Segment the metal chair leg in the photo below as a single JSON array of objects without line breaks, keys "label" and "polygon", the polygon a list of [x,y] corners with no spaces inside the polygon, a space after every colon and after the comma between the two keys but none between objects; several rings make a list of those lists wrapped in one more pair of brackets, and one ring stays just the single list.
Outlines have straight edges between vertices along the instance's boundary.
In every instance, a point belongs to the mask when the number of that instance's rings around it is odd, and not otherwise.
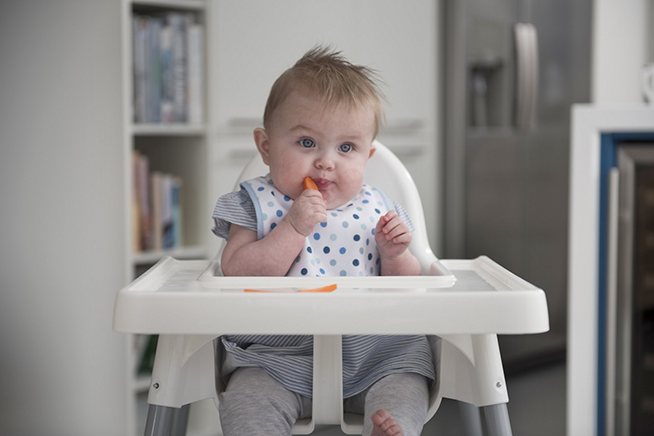
[{"label": "metal chair leg", "polygon": [[156,405],[149,405],[148,414],[146,423],[145,436],[184,436],[186,433],[190,409],[188,404],[180,408],[169,407]]},{"label": "metal chair leg", "polygon": [[188,420],[189,419],[190,405],[188,404],[178,409],[174,409],[173,414],[171,428],[170,436],[184,436],[186,435]]},{"label": "metal chair leg", "polygon": [[481,407],[482,416],[485,424],[486,432],[487,436],[512,436],[512,431],[508,413],[507,403]]},{"label": "metal chair leg", "polygon": [[171,428],[173,413],[175,409],[170,407],[155,405],[149,405],[149,406],[144,436],[168,436]]}]

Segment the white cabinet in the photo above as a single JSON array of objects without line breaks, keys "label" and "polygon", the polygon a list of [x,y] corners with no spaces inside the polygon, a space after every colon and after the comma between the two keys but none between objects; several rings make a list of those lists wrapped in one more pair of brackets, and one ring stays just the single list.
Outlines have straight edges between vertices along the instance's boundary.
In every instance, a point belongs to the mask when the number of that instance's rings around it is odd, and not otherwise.
[{"label": "white cabinet", "polygon": [[216,196],[230,189],[244,163],[256,153],[251,131],[261,124],[264,108],[271,86],[278,76],[311,48],[318,44],[329,45],[342,52],[353,63],[366,65],[378,71],[384,82],[382,88],[387,97],[387,124],[378,138],[399,155],[418,183],[428,219],[427,223],[432,245],[437,251],[440,246],[440,220],[436,206],[440,201],[438,99],[438,48],[439,8],[436,0],[423,0],[407,3],[388,0],[310,2],[298,0],[279,2],[259,1],[222,1],[217,3],[211,21],[215,23],[215,42],[212,56],[215,85],[212,97],[217,136],[210,173],[217,176],[211,184],[210,191]]}]

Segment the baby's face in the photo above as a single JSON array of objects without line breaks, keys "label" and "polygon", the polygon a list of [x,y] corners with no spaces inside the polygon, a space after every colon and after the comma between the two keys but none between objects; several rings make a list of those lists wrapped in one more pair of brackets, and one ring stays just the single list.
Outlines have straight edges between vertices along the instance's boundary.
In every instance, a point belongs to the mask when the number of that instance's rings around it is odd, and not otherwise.
[{"label": "baby's face", "polygon": [[327,204],[327,209],[333,209],[346,203],[358,194],[363,184],[366,164],[374,152],[372,145],[375,133],[375,121],[374,112],[370,105],[325,107],[321,99],[294,90],[276,110],[267,130],[259,129],[255,132],[255,140],[265,163],[269,165],[271,175],[276,187],[283,193],[294,200],[303,192],[303,179],[308,176],[314,180]]}]

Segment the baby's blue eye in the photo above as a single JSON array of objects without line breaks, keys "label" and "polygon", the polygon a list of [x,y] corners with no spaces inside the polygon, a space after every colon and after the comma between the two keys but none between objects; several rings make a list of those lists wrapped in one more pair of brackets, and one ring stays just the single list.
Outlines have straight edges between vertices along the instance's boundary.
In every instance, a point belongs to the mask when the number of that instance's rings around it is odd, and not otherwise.
[{"label": "baby's blue eye", "polygon": [[342,144],[339,148],[340,151],[346,153],[350,152],[352,149],[352,145],[350,144]]},{"label": "baby's blue eye", "polygon": [[306,138],[304,140],[303,138],[300,142],[302,146],[308,148],[313,147],[315,143],[314,142],[312,139]]}]

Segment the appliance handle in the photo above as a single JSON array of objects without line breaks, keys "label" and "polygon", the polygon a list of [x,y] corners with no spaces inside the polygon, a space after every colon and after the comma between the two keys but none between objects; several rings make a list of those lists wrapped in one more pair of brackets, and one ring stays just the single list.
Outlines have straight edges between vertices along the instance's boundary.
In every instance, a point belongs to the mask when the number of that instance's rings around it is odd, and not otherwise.
[{"label": "appliance handle", "polygon": [[536,27],[532,24],[528,23],[517,23],[514,28],[516,55],[516,102],[515,125],[518,130],[528,131],[535,128],[536,120],[536,111],[538,96],[538,66],[539,62],[538,49],[538,40]]},{"label": "appliance handle", "polygon": [[619,169],[614,167],[609,171],[609,176],[607,245],[607,252],[606,323],[605,378],[606,376],[605,395],[606,414],[605,419],[607,436],[615,435],[616,373],[617,329],[617,312],[618,274],[619,194],[619,188],[620,174]]}]

